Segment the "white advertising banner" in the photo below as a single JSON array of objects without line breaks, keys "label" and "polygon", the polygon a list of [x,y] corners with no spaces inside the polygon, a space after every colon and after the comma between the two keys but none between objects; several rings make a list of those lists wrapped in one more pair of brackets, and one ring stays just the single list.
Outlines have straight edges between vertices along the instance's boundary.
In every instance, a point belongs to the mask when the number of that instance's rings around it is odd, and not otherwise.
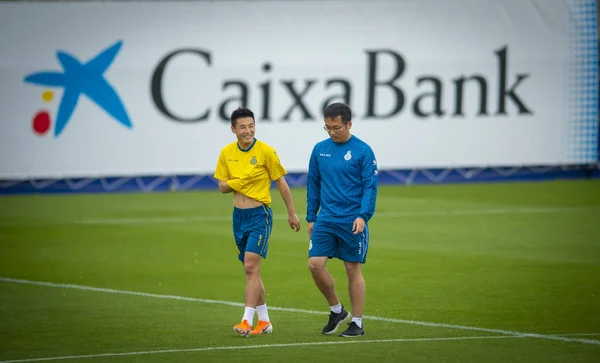
[{"label": "white advertising banner", "polygon": [[212,174],[221,148],[236,139],[230,130],[229,114],[242,104],[256,112],[256,137],[274,146],[289,172],[305,172],[313,145],[328,136],[322,128],[324,105],[337,101],[347,102],[353,110],[353,133],[373,146],[380,169],[550,165],[592,163],[597,161],[597,46],[595,1],[573,0],[471,0],[377,1],[360,2],[324,1],[106,2],[0,3],[0,179],[186,174]]}]

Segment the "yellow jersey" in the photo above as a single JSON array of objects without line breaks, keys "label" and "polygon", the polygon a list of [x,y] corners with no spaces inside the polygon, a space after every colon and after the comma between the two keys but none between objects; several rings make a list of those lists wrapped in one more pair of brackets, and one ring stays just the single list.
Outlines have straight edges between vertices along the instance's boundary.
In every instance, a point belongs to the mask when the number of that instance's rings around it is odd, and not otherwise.
[{"label": "yellow jersey", "polygon": [[221,151],[214,175],[216,179],[227,181],[228,185],[235,191],[263,203],[269,207],[271,203],[271,193],[270,195],[271,182],[288,173],[281,164],[278,156],[274,148],[263,142],[255,139],[252,145],[248,149],[243,150],[238,146],[237,141],[225,146]]}]

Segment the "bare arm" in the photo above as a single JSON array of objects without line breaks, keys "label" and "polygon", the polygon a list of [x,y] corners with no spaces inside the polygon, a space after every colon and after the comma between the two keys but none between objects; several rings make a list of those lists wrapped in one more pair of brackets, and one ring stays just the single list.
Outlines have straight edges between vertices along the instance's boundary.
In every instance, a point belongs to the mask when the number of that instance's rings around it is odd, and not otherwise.
[{"label": "bare arm", "polygon": [[275,181],[280,194],[286,205],[288,212],[288,222],[291,228],[296,232],[300,230],[300,224],[298,216],[296,214],[292,196],[290,189],[286,181],[284,176],[282,176]]},{"label": "bare arm", "polygon": [[222,180],[218,180],[218,184],[219,190],[221,193],[229,193],[234,191],[229,185],[227,182],[227,181]]}]

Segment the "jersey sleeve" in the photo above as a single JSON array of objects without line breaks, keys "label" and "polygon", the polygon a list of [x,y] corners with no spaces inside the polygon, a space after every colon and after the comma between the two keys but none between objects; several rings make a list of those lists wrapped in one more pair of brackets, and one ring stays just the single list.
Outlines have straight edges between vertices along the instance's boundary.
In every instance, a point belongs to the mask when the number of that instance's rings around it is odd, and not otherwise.
[{"label": "jersey sleeve", "polygon": [[265,152],[265,165],[268,172],[271,180],[276,180],[287,173],[287,172],[281,163],[279,157],[276,152],[274,148],[268,148]]},{"label": "jersey sleeve", "polygon": [[370,147],[368,147],[361,161],[361,178],[364,190],[361,202],[361,206],[359,216],[368,222],[374,214],[376,205],[376,201],[378,189],[378,172],[376,159],[374,153]]},{"label": "jersey sleeve", "polygon": [[318,212],[320,207],[320,201],[321,178],[317,162],[317,146],[315,146],[312,151],[309,163],[309,166],[307,182],[307,210],[306,221],[310,223],[316,221]]},{"label": "jersey sleeve", "polygon": [[230,176],[226,166],[225,155],[224,150],[222,150],[219,156],[214,175],[213,175],[215,179],[226,181],[231,178],[230,177]]}]

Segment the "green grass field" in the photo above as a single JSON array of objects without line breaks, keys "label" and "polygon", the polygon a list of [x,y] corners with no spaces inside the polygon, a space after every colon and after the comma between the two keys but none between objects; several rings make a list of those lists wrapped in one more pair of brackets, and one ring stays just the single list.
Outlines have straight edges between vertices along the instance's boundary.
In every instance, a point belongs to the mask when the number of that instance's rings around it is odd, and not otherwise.
[{"label": "green grass field", "polygon": [[[194,192],[0,197],[0,362],[74,361],[89,362],[361,362],[384,361],[413,362],[600,362],[600,180],[520,183],[380,187],[376,214],[370,224],[371,235],[368,259],[363,269],[367,284],[367,302],[364,322],[366,337],[352,339],[320,335],[329,308],[314,284],[306,266],[308,242],[305,223],[298,234],[287,227],[284,207],[277,191],[273,191],[275,222],[267,260],[263,260],[262,271],[274,334],[244,338],[233,335],[232,326],[240,321],[243,311],[244,274],[231,236],[231,196],[212,191]],[[342,303],[349,307],[346,278],[340,260],[331,260],[327,266],[334,276]],[[305,211],[305,190],[292,190],[301,220]]]}]

